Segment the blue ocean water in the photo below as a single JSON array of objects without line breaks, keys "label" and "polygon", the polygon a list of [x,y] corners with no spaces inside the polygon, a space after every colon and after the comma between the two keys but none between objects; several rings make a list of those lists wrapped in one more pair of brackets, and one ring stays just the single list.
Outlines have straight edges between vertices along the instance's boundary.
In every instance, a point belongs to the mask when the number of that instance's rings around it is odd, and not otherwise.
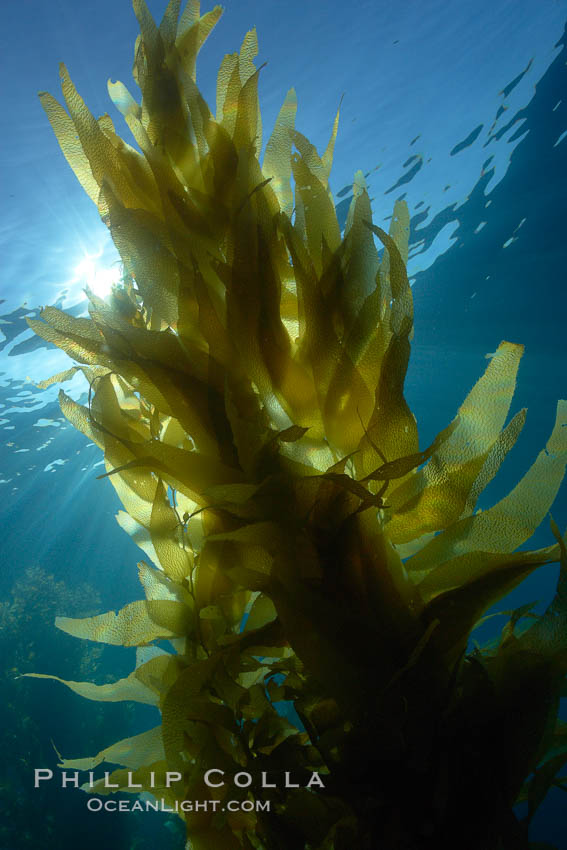
[{"label": "blue ocean water", "polygon": [[[553,425],[556,399],[567,396],[566,292],[567,80],[565,38],[567,3],[536,0],[482,3],[429,0],[425,2],[248,1],[227,3],[226,13],[203,53],[197,79],[210,104],[221,56],[237,49],[245,32],[255,24],[259,35],[263,116],[266,138],[288,87],[295,85],[299,102],[298,126],[319,148],[324,146],[339,102],[344,94],[331,185],[345,215],[355,169],[366,173],[376,222],[387,222],[395,199],[405,196],[412,216],[411,261],[416,327],[406,395],[419,421],[424,446],[448,423],[502,338],[526,344],[514,409],[529,408],[525,431],[485,497],[489,505],[511,489],[544,445]],[[119,607],[139,595],[135,566],[140,552],[113,520],[119,505],[108,481],[99,481],[101,454],[65,423],[56,403],[57,388],[39,391],[34,384],[67,366],[66,358],[34,337],[24,321],[42,305],[55,303],[79,316],[85,307],[82,286],[112,269],[116,256],[105,230],[60,153],[35,94],[44,88],[58,96],[57,63],[64,59],[80,92],[96,115],[112,108],[105,91],[107,76],[128,83],[137,23],[127,0],[27,2],[3,8],[2,54],[4,65],[0,183],[4,212],[0,224],[0,446],[1,543],[2,745],[5,762],[0,777],[0,790],[5,800],[0,818],[0,848],[72,847],[77,830],[86,830],[83,847],[182,847],[174,822],[164,831],[162,818],[88,816],[83,795],[50,786],[40,794],[31,787],[33,766],[54,766],[58,758],[50,740],[65,757],[85,756],[156,721],[148,708],[87,703],[53,683],[15,679],[18,673],[36,669],[68,678],[88,678],[93,671],[101,682],[127,674],[134,664],[130,650],[95,652],[50,628],[55,614],[86,615]],[[534,822],[533,839],[567,849],[567,827],[560,790],[553,792]],[[549,601],[558,572],[554,566],[539,572],[516,591],[507,608],[528,600]],[[567,488],[563,486],[552,512],[562,530],[567,524]],[[536,534],[534,547],[551,542],[550,530],[545,523]],[[77,377],[65,390],[78,399],[85,389]],[[150,2],[150,11],[159,19],[166,3]]]}]

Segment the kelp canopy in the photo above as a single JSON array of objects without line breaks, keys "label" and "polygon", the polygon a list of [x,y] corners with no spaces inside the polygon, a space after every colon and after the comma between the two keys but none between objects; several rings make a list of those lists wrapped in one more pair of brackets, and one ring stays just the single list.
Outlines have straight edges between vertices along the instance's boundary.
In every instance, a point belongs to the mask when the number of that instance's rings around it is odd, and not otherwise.
[{"label": "kelp canopy", "polygon": [[[412,296],[406,273],[410,216],[404,203],[397,202],[388,234],[374,224],[363,174],[356,173],[347,224],[342,235],[328,182],[339,118],[323,155],[295,128],[296,94],[288,92],[260,163],[262,127],[257,93],[256,34],[249,31],[238,54],[226,55],[218,72],[216,114],[211,112],[196,86],[196,55],[221,15],[220,6],[200,17],[199,2],[172,0],[158,29],[142,0],[133,2],[142,32],[135,47],[134,77],[143,95],[139,104],[122,83],[108,83],[111,97],[127,122],[139,151],[119,138],[108,115],[94,119],[62,66],[63,107],[46,92],[40,97],[64,154],[107,226],[123,260],[124,277],[107,303],[89,292],[89,318],[74,318],[50,306],[30,326],[80,364],[51,380],[63,380],[80,368],[92,388],[87,407],[60,393],[61,409],[72,424],[103,449],[107,472],[125,508],[117,520],[147,554],[137,568],[146,599],[89,619],[58,618],[56,626],[79,638],[138,647],[136,670],[113,684],[65,683],[92,700],[136,700],[159,707],[162,724],[89,758],[63,761],[63,767],[91,769],[104,761],[120,765],[110,779],[127,790],[127,775],[164,800],[268,800],[270,812],[203,811],[185,814],[189,849],[242,848],[439,848],[444,840],[462,848],[527,848],[527,828],[512,813],[517,799],[527,799],[530,818],[567,759],[567,733],[556,717],[567,668],[566,549],[562,539],[544,549],[518,551],[544,518],[560,486],[567,457],[567,403],[561,402],[548,444],[510,494],[488,510],[474,511],[478,497],[495,475],[523,427],[525,410],[507,420],[523,347],[503,341],[451,424],[426,449],[419,445],[417,423],[403,396],[412,332]],[[541,564],[562,561],[558,593],[543,616],[516,610],[497,643],[468,652],[469,635],[486,610]],[[202,776],[211,766],[225,771],[227,785],[209,789]],[[251,788],[233,787],[229,778],[242,770],[253,774]],[[180,772],[183,782],[165,788],[165,770]],[[326,788],[304,787],[315,770]],[[261,788],[262,771],[277,788]],[[285,772],[299,788],[283,788]]]}]

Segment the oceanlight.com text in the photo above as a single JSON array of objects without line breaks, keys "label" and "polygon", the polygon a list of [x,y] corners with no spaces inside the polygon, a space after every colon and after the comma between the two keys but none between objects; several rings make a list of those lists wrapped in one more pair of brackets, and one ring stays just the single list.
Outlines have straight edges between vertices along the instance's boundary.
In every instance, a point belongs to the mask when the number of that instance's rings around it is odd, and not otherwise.
[{"label": "oceanlight.com text", "polygon": [[154,811],[170,813],[204,812],[211,813],[223,811],[233,812],[237,811],[250,812],[270,812],[270,801],[254,800],[230,800],[226,801],[214,800],[198,800],[194,801],[188,800],[176,801],[170,806],[164,799],[124,800],[117,800],[113,799],[103,800],[98,797],[92,797],[85,803],[90,812],[117,812]]}]

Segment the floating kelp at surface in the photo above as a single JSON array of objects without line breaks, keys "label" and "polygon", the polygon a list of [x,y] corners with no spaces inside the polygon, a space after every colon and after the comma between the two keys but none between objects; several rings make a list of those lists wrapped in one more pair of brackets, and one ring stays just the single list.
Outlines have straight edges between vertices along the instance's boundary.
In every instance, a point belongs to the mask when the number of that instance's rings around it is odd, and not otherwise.
[{"label": "floating kelp at surface", "polygon": [[[138,647],[136,670],[113,684],[65,683],[92,700],[137,700],[160,708],[162,725],[87,758],[62,760],[63,767],[89,769],[105,760],[122,766],[110,779],[127,792],[129,769],[143,788],[172,804],[184,800],[269,801],[269,811],[201,811],[184,815],[190,848],[434,848],[447,841],[465,848],[528,847],[526,824],[517,823],[512,806],[527,798],[531,816],[567,757],[563,726],[555,719],[567,669],[566,545],[554,525],[555,543],[537,551],[519,550],[545,517],[561,483],[567,460],[567,402],[560,402],[549,442],[511,493],[487,511],[475,511],[478,497],[496,474],[523,428],[525,410],[507,422],[523,347],[503,341],[450,424],[427,448],[419,447],[417,423],[403,395],[413,324],[412,295],[406,273],[410,216],[403,202],[396,203],[389,233],[374,224],[363,175],[357,172],[344,235],[340,230],[329,182],[338,118],[323,156],[295,127],[296,99],[292,89],[285,98],[262,160],[256,33],[247,33],[239,53],[225,57],[218,73],[216,115],[212,114],[196,86],[196,55],[222,13],[219,6],[201,17],[198,2],[171,2],[158,29],[142,0],[135,0],[141,35],[136,44],[134,75],[143,95],[140,105],[121,83],[109,83],[110,95],[127,122],[140,151],[121,140],[107,115],[95,121],[62,67],[64,109],[48,93],[40,96],[64,154],[109,228],[124,265],[124,279],[107,303],[89,292],[90,318],[74,318],[53,307],[28,323],[40,336],[64,349],[79,364],[56,378],[63,381],[80,368],[92,387],[87,408],[60,394],[64,416],[104,451],[107,472],[125,508],[117,520],[146,553],[138,567],[145,598],[115,611],[81,620],[59,617],[59,629],[88,640]],[[467,653],[468,636],[487,610],[539,566],[561,560],[558,594],[544,615],[518,625],[529,612],[514,612],[497,645]],[[210,767],[225,771],[227,785],[210,789],[202,777]],[[249,789],[228,782],[240,770],[255,777]],[[179,771],[184,781],[166,788],[165,771]],[[306,787],[315,771],[326,785],[323,790]],[[262,771],[275,780],[273,789],[261,788]],[[288,772],[299,788],[285,788],[280,778]],[[281,700],[293,703],[294,713],[275,710]],[[170,640],[169,651],[150,644]]]}]

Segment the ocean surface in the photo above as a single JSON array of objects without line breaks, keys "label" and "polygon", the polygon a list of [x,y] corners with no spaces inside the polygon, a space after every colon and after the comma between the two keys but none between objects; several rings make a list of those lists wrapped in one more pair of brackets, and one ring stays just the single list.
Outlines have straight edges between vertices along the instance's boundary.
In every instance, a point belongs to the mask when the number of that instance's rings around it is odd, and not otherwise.
[{"label": "ocean surface", "polygon": [[[325,147],[339,102],[342,110],[330,183],[344,224],[355,170],[366,174],[376,223],[386,227],[396,198],[405,198],[411,211],[410,270],[415,304],[415,335],[406,392],[425,446],[449,422],[502,339],[525,344],[513,412],[528,407],[527,421],[520,440],[483,498],[483,505],[493,503],[513,487],[545,444],[553,426],[556,400],[567,397],[567,66],[565,0],[350,0],[227,0],[225,14],[201,53],[196,79],[209,104],[214,104],[216,72],[224,53],[237,51],[246,32],[256,25],[259,41],[260,93],[266,139],[288,88],[296,88],[299,104],[297,127],[320,149]],[[102,454],[64,420],[57,404],[57,386],[41,391],[35,384],[68,366],[67,357],[35,336],[24,321],[49,304],[83,315],[85,283],[102,293],[116,274],[117,255],[106,230],[60,152],[36,93],[44,89],[59,97],[58,63],[64,60],[82,97],[97,116],[109,110],[120,133],[129,134],[106,94],[107,78],[129,83],[137,23],[128,0],[10,0],[2,5],[1,53],[2,59],[0,185],[0,564],[0,850],[63,848],[89,848],[182,848],[182,829],[173,815],[90,814],[83,793],[52,782],[33,789],[33,767],[55,768],[59,753],[68,758],[91,755],[114,741],[154,725],[157,719],[151,707],[87,702],[53,682],[17,678],[21,673],[35,671],[103,682],[127,675],[134,665],[134,650],[84,645],[52,627],[55,615],[85,616],[117,608],[140,595],[136,571],[139,550],[113,519],[120,504],[108,480],[100,480]],[[567,850],[567,822],[562,791],[554,790],[534,821],[532,839]],[[537,599],[541,611],[553,593],[558,568],[546,567],[516,590],[503,609]],[[561,530],[567,526],[567,487],[563,484],[552,513]],[[64,388],[74,399],[85,399],[85,385],[79,375]],[[547,521],[529,544],[531,549],[552,542]],[[147,0],[154,18],[161,19],[166,2]]]}]

